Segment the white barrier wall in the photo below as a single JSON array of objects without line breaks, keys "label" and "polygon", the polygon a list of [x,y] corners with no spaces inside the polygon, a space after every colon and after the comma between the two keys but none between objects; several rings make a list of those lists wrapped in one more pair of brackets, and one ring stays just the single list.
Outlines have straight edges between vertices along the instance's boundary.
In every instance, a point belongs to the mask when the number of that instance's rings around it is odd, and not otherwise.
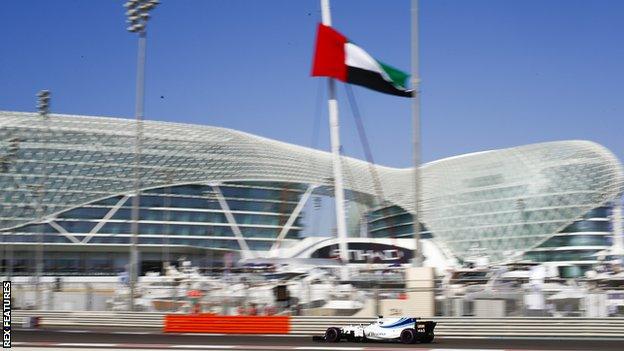
[{"label": "white barrier wall", "polygon": [[[544,337],[578,339],[587,338],[624,339],[624,318],[537,318],[533,317],[515,318],[471,318],[467,317],[457,318],[443,318],[438,317],[429,319],[438,323],[435,330],[436,336],[459,337],[494,337],[498,338],[531,337]],[[13,325],[17,328],[27,316],[36,316],[40,317],[42,327],[62,327],[66,329],[80,329],[104,327],[110,329],[118,328],[125,331],[135,328],[162,330],[164,325],[164,314],[139,312],[132,313],[128,312],[115,313],[109,312],[60,312],[38,311],[13,311]],[[371,322],[375,318],[354,318],[322,316],[324,317],[291,317],[291,323],[290,334],[303,335],[321,335],[328,326],[340,326]]]}]

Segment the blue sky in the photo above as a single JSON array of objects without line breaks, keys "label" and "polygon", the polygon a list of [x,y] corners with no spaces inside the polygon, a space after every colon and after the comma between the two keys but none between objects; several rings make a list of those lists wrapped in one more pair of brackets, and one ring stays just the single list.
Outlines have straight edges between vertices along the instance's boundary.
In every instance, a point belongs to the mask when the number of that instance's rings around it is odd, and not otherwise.
[{"label": "blue sky", "polygon": [[[624,0],[421,0],[421,51],[423,160],[428,161],[469,152],[561,139],[589,139],[603,144],[623,160],[622,117],[624,113]],[[149,24],[147,70],[146,115],[148,119],[223,126],[302,145],[312,145],[319,80],[309,77],[316,22],[320,20],[319,0],[227,0],[163,0]],[[35,93],[44,87],[53,91],[52,110],[59,113],[127,117],[133,116],[137,37],[125,31],[123,1],[101,0],[3,0],[0,5],[0,110],[35,111]],[[410,70],[409,0],[332,0],[335,27],[379,59],[402,69]],[[377,162],[385,165],[404,167],[411,165],[410,100],[376,93],[354,87]],[[346,103],[343,87],[339,87],[343,143],[346,154],[363,157],[353,120]],[[324,102],[318,147],[328,149],[326,106]]]}]

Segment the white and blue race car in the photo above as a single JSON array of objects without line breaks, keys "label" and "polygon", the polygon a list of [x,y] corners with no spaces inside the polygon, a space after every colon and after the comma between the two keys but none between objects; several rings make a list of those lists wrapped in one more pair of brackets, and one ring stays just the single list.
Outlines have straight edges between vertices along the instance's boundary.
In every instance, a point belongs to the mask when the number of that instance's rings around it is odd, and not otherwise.
[{"label": "white and blue race car", "polygon": [[436,322],[430,321],[423,321],[418,318],[403,317],[391,318],[383,318],[381,315],[376,321],[370,324],[351,325],[342,327],[332,327],[328,328],[323,336],[313,338],[314,340],[330,342],[337,342],[344,340],[355,342],[364,342],[369,340],[380,341],[399,341],[406,344],[410,344],[418,342],[423,343],[429,343],[433,341]]}]

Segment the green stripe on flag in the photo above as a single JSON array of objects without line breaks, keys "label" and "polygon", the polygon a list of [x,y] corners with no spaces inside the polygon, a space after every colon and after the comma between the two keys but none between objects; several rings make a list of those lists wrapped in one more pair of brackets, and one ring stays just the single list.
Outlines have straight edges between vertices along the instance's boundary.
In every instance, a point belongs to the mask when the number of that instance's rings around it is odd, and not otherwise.
[{"label": "green stripe on flag", "polygon": [[377,61],[381,67],[386,73],[390,78],[395,86],[400,87],[406,89],[406,83],[407,79],[410,75],[391,66],[385,64],[381,62]]}]

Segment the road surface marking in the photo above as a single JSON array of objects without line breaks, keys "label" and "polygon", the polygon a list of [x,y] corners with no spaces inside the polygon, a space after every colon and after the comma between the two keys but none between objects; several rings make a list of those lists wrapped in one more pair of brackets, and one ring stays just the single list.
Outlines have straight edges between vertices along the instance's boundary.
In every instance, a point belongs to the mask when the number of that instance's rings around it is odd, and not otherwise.
[{"label": "road surface marking", "polygon": [[332,350],[341,351],[354,351],[365,350],[365,348],[363,347],[322,347],[306,346],[303,346],[299,347],[295,347],[292,349],[297,350],[325,350],[334,351]]},{"label": "road surface marking", "polygon": [[[282,350],[328,351],[389,351],[400,350],[392,345],[367,347],[342,347],[320,346],[252,345],[201,345],[181,344],[177,345],[165,344],[153,344],[107,343],[65,343],[43,342],[13,342],[13,346],[19,347],[20,350],[46,351],[59,350],[68,350],[65,348],[70,347],[72,351],[77,351],[98,349],[111,349],[128,351],[139,350],[145,351],[150,350],[182,349],[193,350],[228,351],[248,351],[269,350],[273,351]],[[417,351],[520,351],[538,351],[535,349],[495,349],[471,348],[467,349],[461,348],[435,348],[431,349],[425,348]]]},{"label": "road surface marking", "polygon": [[242,348],[240,346],[232,345],[171,345],[170,347],[174,348],[195,349],[212,349],[210,350],[217,349],[238,349]]},{"label": "road surface marking", "polygon": [[[16,350],[23,351],[67,351],[69,350],[74,351],[93,351],[93,348],[72,348],[50,347],[20,347]],[[139,348],[141,349],[133,347],[129,348],[119,348],[109,349],[107,350],[123,351],[162,351],[162,348]],[[211,349],[211,351],[232,351],[229,349]],[[239,351],[244,351],[243,349]],[[101,349],[106,350],[108,349]]]},{"label": "road surface marking", "polygon": [[114,347],[118,344],[114,343],[57,343],[59,344],[55,344],[55,346],[64,347],[103,347],[101,348],[110,347]]}]

